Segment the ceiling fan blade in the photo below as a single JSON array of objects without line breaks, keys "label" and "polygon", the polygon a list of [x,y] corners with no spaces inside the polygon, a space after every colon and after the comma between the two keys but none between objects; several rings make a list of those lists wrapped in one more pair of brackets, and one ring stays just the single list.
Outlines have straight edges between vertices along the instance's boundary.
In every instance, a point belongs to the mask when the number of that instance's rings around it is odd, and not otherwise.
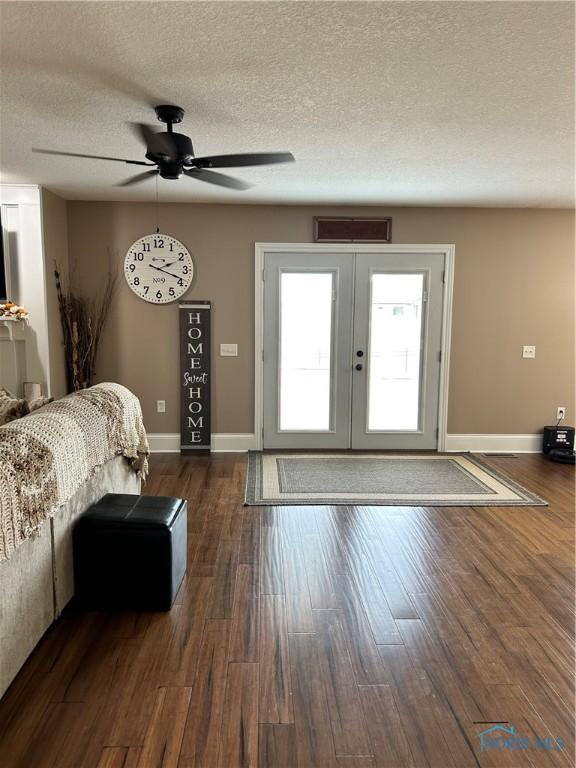
[{"label": "ceiling fan blade", "polygon": [[148,125],[143,123],[133,122],[128,124],[133,132],[145,145],[150,154],[164,155],[168,158],[173,159],[177,157],[178,151],[176,146],[168,133],[157,133]]},{"label": "ceiling fan blade", "polygon": [[249,153],[218,155],[195,158],[190,162],[193,166],[201,168],[210,167],[235,167],[274,164],[289,162],[294,162],[295,159],[291,152],[273,152],[269,153]]},{"label": "ceiling fan blade", "polygon": [[128,179],[123,182],[118,183],[116,186],[120,187],[124,187],[128,186],[142,182],[146,180],[152,176],[156,175],[160,172],[156,169],[141,173]]},{"label": "ceiling fan blade", "polygon": [[154,165],[153,163],[138,161],[106,156],[100,156],[88,154],[68,152],[33,148],[32,152],[51,155],[75,157],[113,161],[121,162],[130,164],[147,166]]},{"label": "ceiling fan blade", "polygon": [[247,190],[251,185],[247,183],[228,175],[198,168],[200,169],[185,169],[183,174],[191,178],[207,182],[216,185],[238,190]]}]

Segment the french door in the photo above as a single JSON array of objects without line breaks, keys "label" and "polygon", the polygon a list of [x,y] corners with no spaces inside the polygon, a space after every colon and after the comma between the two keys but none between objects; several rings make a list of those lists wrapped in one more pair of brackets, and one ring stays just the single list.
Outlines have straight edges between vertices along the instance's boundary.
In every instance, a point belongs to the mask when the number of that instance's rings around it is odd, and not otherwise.
[{"label": "french door", "polygon": [[316,252],[266,252],[264,266],[263,448],[308,449],[432,449],[437,447],[442,324],[444,253],[383,253]]}]

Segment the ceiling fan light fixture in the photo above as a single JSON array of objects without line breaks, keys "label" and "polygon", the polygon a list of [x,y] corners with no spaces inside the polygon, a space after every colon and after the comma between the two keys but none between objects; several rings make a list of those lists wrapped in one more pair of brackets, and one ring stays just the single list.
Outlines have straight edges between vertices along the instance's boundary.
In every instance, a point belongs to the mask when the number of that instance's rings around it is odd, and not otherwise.
[{"label": "ceiling fan light fixture", "polygon": [[164,163],[159,164],[159,173],[160,177],[165,179],[172,180],[177,180],[182,176],[183,172],[183,168],[181,163],[168,163],[164,162]]}]

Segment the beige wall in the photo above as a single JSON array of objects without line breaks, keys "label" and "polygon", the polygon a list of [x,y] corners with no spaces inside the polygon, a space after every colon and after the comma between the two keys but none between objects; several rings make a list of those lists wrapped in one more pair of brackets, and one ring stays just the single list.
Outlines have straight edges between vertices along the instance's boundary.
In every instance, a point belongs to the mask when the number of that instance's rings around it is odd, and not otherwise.
[{"label": "beige wall", "polygon": [[52,397],[59,398],[66,394],[66,376],[62,329],[60,320],[54,273],[56,261],[65,280],[68,274],[67,202],[46,189],[42,189],[42,223],[44,254],[45,281],[49,347],[50,351],[50,388]]},{"label": "beige wall", "polygon": [[[529,434],[552,422],[557,405],[568,405],[568,423],[574,423],[574,212],[565,210],[401,208],[372,208],[165,204],[160,206],[159,228],[186,243],[196,263],[196,277],[187,298],[213,300],[214,407],[213,432],[253,432],[254,302],[254,242],[312,242],[312,216],[321,214],[392,215],[394,243],[452,243],[456,244],[454,301],[449,404],[449,433]],[[135,297],[122,279],[104,336],[98,366],[99,380],[117,380],[132,389],[140,398],[149,432],[178,432],[178,334],[176,305],[152,306]],[[130,244],[141,235],[155,231],[156,223],[154,204],[75,202],[68,202],[69,251],[83,285],[93,290],[106,270],[107,251],[111,249],[120,265]],[[239,358],[217,358],[214,351],[221,342],[239,343]],[[521,359],[522,344],[536,344],[536,360]],[[167,414],[155,413],[155,400],[167,400]]]}]

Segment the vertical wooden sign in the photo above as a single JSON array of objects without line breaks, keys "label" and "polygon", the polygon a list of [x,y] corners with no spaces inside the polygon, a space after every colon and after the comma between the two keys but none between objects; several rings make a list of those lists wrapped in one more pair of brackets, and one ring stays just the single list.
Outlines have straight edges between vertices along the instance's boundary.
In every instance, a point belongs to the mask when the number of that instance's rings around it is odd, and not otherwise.
[{"label": "vertical wooden sign", "polygon": [[182,302],[179,306],[180,322],[181,397],[181,454],[211,451],[211,423],[210,396],[211,384],[210,361],[210,332],[211,304],[207,301]]}]

